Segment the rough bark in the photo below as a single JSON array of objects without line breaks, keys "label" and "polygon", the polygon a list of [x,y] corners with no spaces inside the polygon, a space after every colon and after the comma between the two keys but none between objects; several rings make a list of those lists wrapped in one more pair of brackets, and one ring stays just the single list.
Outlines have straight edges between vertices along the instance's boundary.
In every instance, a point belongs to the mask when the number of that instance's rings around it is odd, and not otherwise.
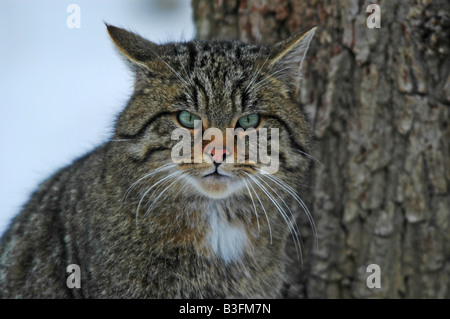
[{"label": "rough bark", "polygon": [[[205,39],[213,38],[273,42],[312,25],[319,27],[307,56],[302,100],[313,121],[316,142],[313,154],[322,164],[313,168],[309,202],[319,235],[319,248],[306,255],[306,264],[297,283],[293,284],[289,292],[289,297],[338,298],[450,298],[450,28],[450,3],[446,0],[420,0],[377,1],[381,8],[381,29],[368,29],[366,7],[374,1],[352,0],[335,1],[297,0],[192,0],[198,38]],[[366,284],[369,264],[379,264],[381,271],[381,288],[369,289]]]}]

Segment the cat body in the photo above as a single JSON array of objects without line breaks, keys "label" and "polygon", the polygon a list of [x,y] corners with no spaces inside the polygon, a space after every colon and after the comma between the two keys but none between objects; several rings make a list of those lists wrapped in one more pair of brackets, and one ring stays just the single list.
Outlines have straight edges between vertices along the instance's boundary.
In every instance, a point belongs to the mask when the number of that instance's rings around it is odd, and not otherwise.
[{"label": "cat body", "polygon": [[[127,106],[116,121],[114,136],[108,141],[43,182],[3,236],[0,243],[0,298],[274,298],[282,296],[283,288],[290,280],[288,264],[299,257],[285,253],[289,240],[298,237],[294,226],[295,214],[303,208],[293,191],[308,167],[309,128],[296,98],[298,91],[297,74],[314,29],[272,46],[266,46],[236,42],[196,42],[156,45],[132,33],[109,25],[108,30],[114,42],[130,63],[136,75],[134,92]],[[242,164],[221,162],[173,163],[170,153],[177,141],[171,137],[174,130],[182,126],[192,133],[181,114],[200,119],[204,128],[215,127],[221,130],[243,123],[249,124],[252,114],[260,114],[254,128],[278,127],[280,131],[280,169],[274,176],[262,177],[258,164]],[[80,266],[81,288],[68,288],[66,267],[73,264]],[[217,158],[218,150],[206,151],[205,141],[193,141],[192,147],[200,142],[204,154]],[[226,156],[234,156],[234,151],[226,150]]]}]

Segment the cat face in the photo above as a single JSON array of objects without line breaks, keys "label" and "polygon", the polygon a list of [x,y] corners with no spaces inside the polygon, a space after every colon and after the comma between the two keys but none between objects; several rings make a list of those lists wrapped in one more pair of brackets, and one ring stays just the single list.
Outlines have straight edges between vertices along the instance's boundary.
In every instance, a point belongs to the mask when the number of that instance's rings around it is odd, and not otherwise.
[{"label": "cat face", "polygon": [[[271,46],[258,45],[239,42],[206,42],[196,41],[158,45],[130,32],[108,25],[108,31],[116,45],[128,60],[136,74],[134,92],[126,108],[117,120],[115,138],[129,141],[126,151],[130,158],[141,163],[142,171],[166,168],[176,182],[183,182],[187,191],[212,199],[226,198],[244,191],[265,192],[272,183],[298,182],[302,177],[308,162],[306,155],[310,139],[309,129],[297,99],[300,82],[301,64],[315,29]],[[269,155],[263,163],[264,151]]]}]

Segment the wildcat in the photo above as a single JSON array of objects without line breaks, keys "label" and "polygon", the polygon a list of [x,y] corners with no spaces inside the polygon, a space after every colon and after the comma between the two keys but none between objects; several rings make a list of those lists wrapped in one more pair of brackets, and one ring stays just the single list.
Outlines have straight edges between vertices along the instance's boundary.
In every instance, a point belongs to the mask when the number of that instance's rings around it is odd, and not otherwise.
[{"label": "wildcat", "polygon": [[[195,41],[157,45],[136,34],[107,24],[107,29],[114,43],[135,73],[134,91],[125,109],[117,118],[112,138],[88,154],[76,160],[42,183],[2,237],[0,244],[0,297],[8,298],[273,298],[282,296],[283,285],[290,281],[288,264],[297,257],[287,253],[288,244],[299,243],[294,218],[301,209],[312,218],[295,190],[309,166],[310,129],[298,99],[302,63],[315,28],[272,45],[248,44],[237,41]],[[197,141],[208,161],[175,163],[171,158],[171,150],[177,142],[170,136],[175,129],[182,128],[193,134],[194,120],[200,121],[202,127],[256,129],[279,128],[279,170],[274,174],[262,174],[261,163],[228,163],[224,159],[236,156],[235,150],[226,148],[223,140],[214,140],[215,148],[206,151],[205,141]],[[72,264],[80,265],[81,288],[68,288],[66,267]]]}]

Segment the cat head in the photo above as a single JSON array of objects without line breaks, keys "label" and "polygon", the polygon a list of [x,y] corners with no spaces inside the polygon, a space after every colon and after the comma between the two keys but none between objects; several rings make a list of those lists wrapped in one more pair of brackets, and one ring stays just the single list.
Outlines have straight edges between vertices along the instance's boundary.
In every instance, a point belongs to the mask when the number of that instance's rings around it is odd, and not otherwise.
[{"label": "cat head", "polygon": [[[134,92],[127,106],[117,119],[114,139],[129,141],[124,155],[141,164],[143,172],[165,167],[191,185],[194,192],[207,198],[227,198],[240,191],[263,182],[260,176],[270,174],[274,180],[297,183],[301,179],[309,161],[306,154],[310,143],[310,130],[298,98],[304,57],[314,33],[315,27],[273,45],[249,44],[237,41],[194,41],[158,45],[134,33],[107,24],[108,31],[117,48],[126,59],[135,74]],[[262,161],[264,150],[268,156]]]}]

